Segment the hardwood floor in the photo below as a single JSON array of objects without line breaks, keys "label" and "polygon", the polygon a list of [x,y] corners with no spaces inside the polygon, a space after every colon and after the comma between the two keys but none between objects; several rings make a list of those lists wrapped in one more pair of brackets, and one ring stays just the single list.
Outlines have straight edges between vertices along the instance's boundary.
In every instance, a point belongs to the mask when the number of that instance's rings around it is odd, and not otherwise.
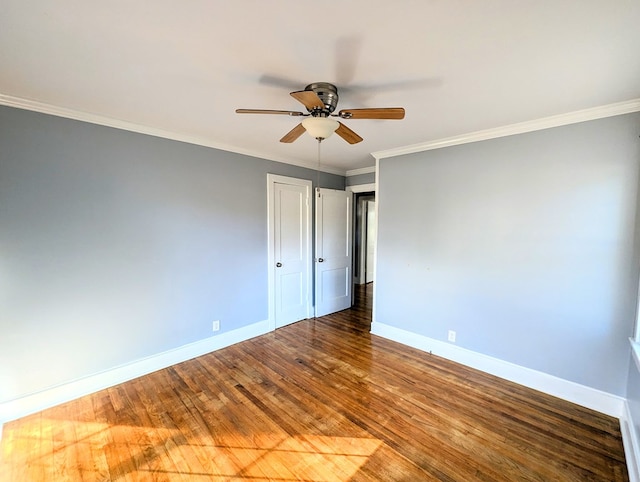
[{"label": "hardwood floor", "polygon": [[154,481],[291,480],[326,481],[627,481],[618,420],[370,334],[370,299],[365,290],[358,291],[356,308],[318,319],[307,320],[7,424],[0,449],[0,480],[5,481]]}]

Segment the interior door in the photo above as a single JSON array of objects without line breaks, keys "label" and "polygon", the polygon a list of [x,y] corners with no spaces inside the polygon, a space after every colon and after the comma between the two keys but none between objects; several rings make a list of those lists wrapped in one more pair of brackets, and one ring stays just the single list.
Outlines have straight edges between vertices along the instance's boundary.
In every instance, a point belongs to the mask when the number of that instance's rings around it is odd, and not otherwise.
[{"label": "interior door", "polygon": [[274,200],[274,250],[273,257],[275,312],[275,327],[281,327],[308,317],[309,313],[310,278],[309,274],[310,260],[310,237],[309,190],[308,186],[275,182],[273,186]]},{"label": "interior door", "polygon": [[344,191],[325,189],[316,189],[315,201],[316,206],[315,228],[316,232],[315,277],[315,310],[316,316],[322,316],[351,307],[352,274],[351,251],[351,194]]}]

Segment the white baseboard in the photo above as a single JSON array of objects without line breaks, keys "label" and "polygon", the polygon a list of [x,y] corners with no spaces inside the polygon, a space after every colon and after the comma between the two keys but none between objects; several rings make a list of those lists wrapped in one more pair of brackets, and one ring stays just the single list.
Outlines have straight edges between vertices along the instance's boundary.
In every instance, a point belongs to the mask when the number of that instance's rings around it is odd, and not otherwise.
[{"label": "white baseboard", "polygon": [[626,460],[630,482],[640,482],[640,442],[638,439],[633,418],[629,409],[628,402],[624,402],[624,414],[621,418],[621,429]]},{"label": "white baseboard", "polygon": [[270,330],[268,321],[262,321],[173,349],[98,373],[12,400],[0,403],[0,439],[2,435],[2,424],[54,406],[139,377],[170,366],[211,352],[266,333]]},{"label": "white baseboard", "polygon": [[524,367],[421,335],[378,322],[372,322],[371,333],[448,359],[499,377],[560,398],[597,411],[621,419],[624,412],[624,398],[569,381],[541,372]]}]

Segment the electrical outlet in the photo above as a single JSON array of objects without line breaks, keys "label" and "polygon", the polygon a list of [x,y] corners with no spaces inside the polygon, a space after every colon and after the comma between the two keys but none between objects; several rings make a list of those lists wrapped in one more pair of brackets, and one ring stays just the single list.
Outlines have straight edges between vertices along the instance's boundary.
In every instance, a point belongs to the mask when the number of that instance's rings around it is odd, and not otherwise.
[{"label": "electrical outlet", "polygon": [[449,330],[448,333],[448,341],[454,343],[456,342],[456,332],[452,330]]},{"label": "electrical outlet", "polygon": [[220,321],[218,320],[214,320],[212,323],[212,331],[215,332],[219,331],[220,329]]}]

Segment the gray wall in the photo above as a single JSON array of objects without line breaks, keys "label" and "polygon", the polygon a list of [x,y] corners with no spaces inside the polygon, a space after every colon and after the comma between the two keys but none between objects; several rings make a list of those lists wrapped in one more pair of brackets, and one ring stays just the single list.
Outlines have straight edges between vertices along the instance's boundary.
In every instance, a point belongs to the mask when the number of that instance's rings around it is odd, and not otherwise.
[{"label": "gray wall", "polygon": [[351,186],[365,184],[371,184],[375,183],[375,171],[370,173],[360,174],[352,176],[348,176],[346,179],[346,185]]},{"label": "gray wall", "polygon": [[[221,319],[223,332],[267,319],[267,172],[316,181],[318,175],[312,170],[110,128],[0,106],[0,403],[20,396],[212,336],[211,321]],[[322,187],[344,189],[344,177],[322,173]]]},{"label": "gray wall", "polygon": [[628,338],[632,333],[638,282],[638,247],[633,235],[638,181],[640,114],[636,113],[519,135],[381,160],[379,170],[379,225],[376,306],[376,321],[446,342],[447,330],[456,330],[458,346],[618,395],[626,395],[630,347]]}]

